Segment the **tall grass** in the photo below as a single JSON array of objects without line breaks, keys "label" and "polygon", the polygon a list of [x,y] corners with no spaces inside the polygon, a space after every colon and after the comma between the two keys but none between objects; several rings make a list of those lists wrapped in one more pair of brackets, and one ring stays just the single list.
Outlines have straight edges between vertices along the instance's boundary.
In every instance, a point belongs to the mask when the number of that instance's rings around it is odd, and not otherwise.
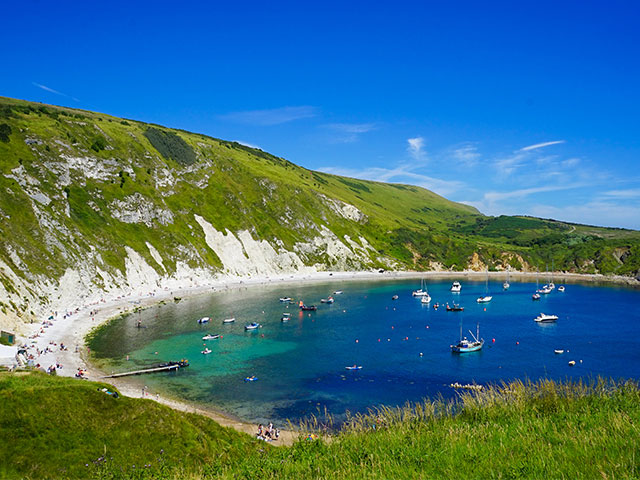
[{"label": "tall grass", "polygon": [[97,390],[96,384],[32,374],[23,379],[3,373],[0,378],[0,478],[75,478],[144,479],[159,478],[182,479],[210,478],[373,479],[479,478],[638,478],[640,451],[640,390],[636,382],[615,382],[610,380],[515,382],[486,388],[479,392],[462,392],[457,401],[428,401],[396,407],[379,407],[364,415],[352,415],[337,433],[327,437],[325,432],[336,428],[326,411],[302,425],[303,431],[319,435],[314,441],[303,434],[293,446],[279,448],[223,428],[208,419],[173,411],[148,400],[120,398],[114,399]]}]

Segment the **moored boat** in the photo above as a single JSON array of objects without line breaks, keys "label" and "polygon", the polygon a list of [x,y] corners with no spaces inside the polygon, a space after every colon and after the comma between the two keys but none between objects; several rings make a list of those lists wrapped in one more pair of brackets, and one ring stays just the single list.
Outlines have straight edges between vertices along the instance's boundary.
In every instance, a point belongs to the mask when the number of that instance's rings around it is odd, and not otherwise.
[{"label": "moored boat", "polygon": [[480,297],[477,298],[477,303],[487,303],[491,301],[493,296],[487,295],[486,296]]},{"label": "moored boat", "polygon": [[450,346],[453,353],[468,353],[478,351],[482,349],[484,343],[484,339],[479,339],[479,323],[477,326],[477,331],[475,336],[470,330],[469,332],[473,338],[473,340],[469,340],[465,337],[462,337],[462,325],[460,328],[460,338],[459,342],[455,344]]},{"label": "moored boat", "polygon": [[456,281],[454,281],[451,286],[450,291],[454,293],[458,293],[461,292],[461,286],[460,282]]},{"label": "moored boat", "polygon": [[334,303],[335,300],[334,299],[332,296],[329,296],[329,297],[325,299],[321,299],[320,302],[323,303],[331,304]]},{"label": "moored boat", "polygon": [[352,366],[346,366],[345,368],[348,370],[358,370],[362,369],[362,366],[354,365]]},{"label": "moored boat", "polygon": [[252,323],[245,325],[244,329],[247,330],[253,330],[257,329],[261,327],[261,324],[260,324],[256,322],[252,322]]},{"label": "moored boat", "polygon": [[203,335],[202,340],[211,340],[220,338],[222,336],[219,334],[208,334],[204,336]]},{"label": "moored boat", "polygon": [[465,307],[461,307],[459,304],[455,304],[454,302],[453,306],[450,306],[447,302],[446,306],[446,310],[449,311],[455,311],[453,312],[463,311]]},{"label": "moored boat", "polygon": [[556,354],[562,354],[564,353],[564,349],[555,349],[554,352]]},{"label": "moored boat", "polygon": [[205,349],[201,351],[201,353],[206,355],[207,354],[213,353],[211,352],[213,351],[208,348],[205,348]]},{"label": "moored boat", "polygon": [[553,322],[557,321],[559,317],[556,315],[548,315],[543,313],[539,313],[541,314],[535,318],[534,321],[541,323],[546,323]]},{"label": "moored boat", "polygon": [[278,300],[283,303],[288,303],[293,301],[294,300],[290,297],[282,297]]},{"label": "moored boat", "polygon": [[560,292],[564,292],[565,291],[565,287],[561,285],[561,286],[558,287],[558,291]]},{"label": "moored boat", "polygon": [[208,323],[211,320],[210,317],[203,317],[197,320],[199,321],[196,321],[200,324]]},{"label": "moored boat", "polygon": [[421,303],[424,304],[428,304],[431,302],[431,298],[428,293],[427,294],[422,296],[421,299]]},{"label": "moored boat", "polygon": [[396,300],[400,297],[397,295],[393,295],[392,298],[392,300]]},{"label": "moored boat", "polygon": [[429,296],[428,291],[425,285],[424,279],[421,279],[421,288],[412,292],[413,297],[420,297]]},{"label": "moored boat", "polygon": [[534,292],[536,293],[532,294],[532,300],[540,300],[541,297],[539,293],[538,292]]},{"label": "moored boat", "polygon": [[235,317],[233,317],[229,318],[223,319],[223,324],[228,323],[232,323],[236,321]]},{"label": "moored boat", "polygon": [[286,312],[282,314],[281,321],[284,322],[288,322],[290,320],[291,314],[287,312]]},{"label": "moored boat", "polygon": [[245,377],[244,381],[247,382],[252,382],[258,380],[258,379],[259,378],[254,375],[250,375],[252,376]]}]

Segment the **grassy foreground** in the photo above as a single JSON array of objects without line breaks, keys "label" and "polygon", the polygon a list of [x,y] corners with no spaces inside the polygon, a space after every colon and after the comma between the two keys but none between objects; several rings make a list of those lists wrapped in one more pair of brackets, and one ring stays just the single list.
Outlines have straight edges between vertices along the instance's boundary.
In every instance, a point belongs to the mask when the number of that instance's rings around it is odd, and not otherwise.
[{"label": "grassy foreground", "polygon": [[370,479],[474,478],[638,478],[640,454],[640,391],[636,383],[614,383],[601,380],[592,384],[542,382],[526,385],[518,382],[472,394],[462,394],[459,403],[429,402],[373,412],[369,415],[355,417],[330,442],[301,439],[291,447],[276,448],[220,426],[207,418],[173,411],[150,400],[111,397],[97,389],[104,385],[36,374],[22,375],[0,374],[0,477],[7,478],[292,478]]}]

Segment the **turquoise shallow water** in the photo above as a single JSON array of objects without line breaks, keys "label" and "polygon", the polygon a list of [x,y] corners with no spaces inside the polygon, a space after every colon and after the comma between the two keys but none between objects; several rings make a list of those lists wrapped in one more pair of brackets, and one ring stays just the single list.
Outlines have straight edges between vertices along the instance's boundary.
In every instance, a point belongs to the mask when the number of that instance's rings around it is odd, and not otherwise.
[{"label": "turquoise shallow water", "polygon": [[[485,293],[485,282],[463,282],[462,294],[449,293],[450,281],[427,283],[433,302],[458,302],[466,308],[461,314],[424,306],[410,293],[419,286],[416,281],[382,282],[340,282],[295,286],[288,285],[234,289],[152,308],[115,321],[97,335],[90,346],[96,355],[108,362],[108,370],[123,371],[187,357],[192,365],[175,373],[131,377],[151,390],[214,406],[249,421],[296,420],[328,410],[340,421],[346,412],[362,412],[375,405],[398,405],[428,397],[456,395],[450,383],[494,383],[515,379],[612,377],[640,379],[640,291],[622,287],[568,284],[565,292],[555,291],[536,302],[530,300],[536,284],[515,282],[504,292],[501,283],[489,283],[492,303],[476,304],[476,298]],[[464,355],[451,354],[449,346],[458,339],[460,323],[466,335],[478,324],[486,342],[483,351]],[[284,295],[319,306],[316,312],[300,312],[296,305],[285,306],[277,300]],[[557,323],[539,324],[532,320],[541,312],[559,315]],[[344,290],[332,306],[318,302],[336,290]],[[244,332],[244,325],[256,320],[264,326],[257,331]],[[221,339],[204,342],[201,338],[207,333],[223,334]],[[199,326],[197,318],[210,315],[213,322]],[[284,311],[292,313],[289,323],[279,321]],[[236,323],[223,325],[221,319],[236,316]],[[360,371],[347,371],[344,366],[363,365]],[[200,354],[204,343],[213,351],[208,355]],[[259,377],[254,383],[243,381],[250,374]],[[554,354],[554,348],[567,350],[563,355]],[[569,367],[568,360],[576,360],[576,366]],[[139,319],[144,328],[135,328]]]}]

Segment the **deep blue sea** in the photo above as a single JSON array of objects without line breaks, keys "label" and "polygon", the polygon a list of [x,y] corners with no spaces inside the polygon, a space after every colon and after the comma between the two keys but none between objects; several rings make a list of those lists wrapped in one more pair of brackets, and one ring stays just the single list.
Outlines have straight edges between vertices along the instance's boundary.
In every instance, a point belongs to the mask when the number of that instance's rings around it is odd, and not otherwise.
[{"label": "deep blue sea", "polygon": [[[486,292],[485,282],[464,281],[461,294],[450,293],[451,280],[427,282],[433,303],[455,302],[465,307],[464,312],[447,312],[443,306],[436,311],[410,294],[420,286],[419,281],[337,282],[296,286],[284,285],[231,289],[155,307],[115,320],[94,339],[91,346],[96,355],[108,362],[107,370],[124,371],[187,357],[191,366],[174,373],[152,374],[130,378],[151,390],[221,409],[249,422],[293,420],[329,412],[340,422],[346,411],[361,412],[378,405],[397,405],[441,395],[447,399],[458,394],[449,385],[454,382],[487,384],[518,379],[522,380],[584,378],[640,379],[640,290],[619,286],[565,284],[566,292],[555,290],[538,301],[530,299],[536,284],[512,282],[509,290],[503,291],[501,282],[489,282],[488,288],[494,299],[488,304],[478,304],[475,299]],[[486,345],[480,353],[452,354],[449,346],[459,339],[461,324],[466,337],[478,324]],[[316,312],[301,312],[295,303],[287,306],[278,301],[283,295],[319,306]],[[560,316],[556,323],[540,324],[532,320],[541,312]],[[335,290],[343,290],[332,305],[319,303]],[[257,331],[245,332],[243,326],[255,320],[264,326]],[[201,338],[207,333],[222,334],[222,338],[205,342]],[[288,324],[280,321],[283,311],[292,313]],[[213,317],[209,324],[197,324],[198,317]],[[223,325],[221,319],[234,316],[237,322]],[[208,355],[200,354],[204,343],[213,351]],[[345,366],[362,365],[362,370],[348,371]],[[244,382],[245,376],[258,376],[258,381]],[[554,349],[565,349],[565,354],[554,354]],[[139,320],[144,328],[135,328]]]}]

